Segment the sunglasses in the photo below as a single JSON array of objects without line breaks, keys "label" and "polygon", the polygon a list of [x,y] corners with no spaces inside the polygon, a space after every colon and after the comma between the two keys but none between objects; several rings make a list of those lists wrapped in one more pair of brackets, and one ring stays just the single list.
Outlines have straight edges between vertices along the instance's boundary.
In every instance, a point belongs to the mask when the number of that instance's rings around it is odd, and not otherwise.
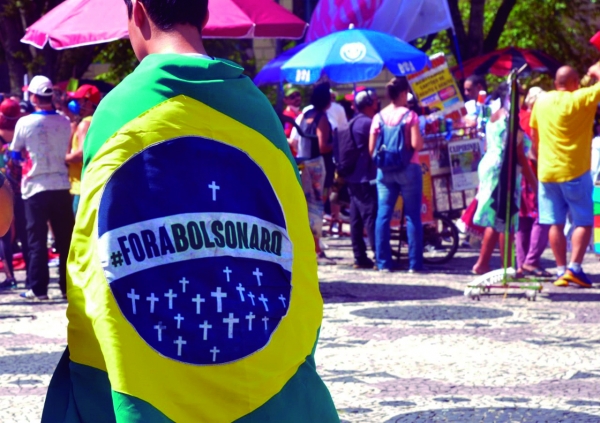
[{"label": "sunglasses", "polygon": [[299,98],[301,96],[300,93],[296,92],[291,94],[286,98],[292,99]]}]

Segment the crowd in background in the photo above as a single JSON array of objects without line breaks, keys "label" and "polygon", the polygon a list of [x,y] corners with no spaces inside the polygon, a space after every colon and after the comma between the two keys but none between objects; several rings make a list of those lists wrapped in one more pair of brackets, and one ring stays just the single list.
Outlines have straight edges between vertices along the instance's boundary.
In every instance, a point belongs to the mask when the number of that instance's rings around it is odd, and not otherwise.
[{"label": "crowd in background", "polygon": [[[336,93],[331,90],[328,83],[320,83],[313,88],[309,106],[301,110],[300,90],[289,85],[285,89],[286,115],[295,119],[298,129],[286,126],[290,146],[301,169],[301,180],[307,201],[310,224],[315,240],[317,258],[320,264],[336,264],[323,252],[321,239],[323,218],[326,205],[334,218],[339,212],[339,197],[339,191],[344,189],[348,191],[351,234],[355,268],[367,269],[372,268],[387,272],[396,270],[396,264],[392,259],[390,243],[391,219],[399,195],[403,195],[409,247],[409,272],[419,272],[423,270],[423,234],[421,218],[422,173],[418,155],[423,146],[417,113],[409,109],[409,85],[406,78],[394,78],[385,86],[390,104],[382,109],[377,93],[373,88],[359,87],[344,100],[351,101],[349,110],[334,101]],[[378,166],[373,158],[381,147],[382,140],[401,136],[407,146],[405,165],[388,167]],[[343,141],[350,143],[355,155],[351,171],[341,176],[334,159],[337,142],[339,151],[344,150]],[[364,234],[368,239],[375,261],[368,257]],[[332,196],[332,190],[337,190],[337,195]]]},{"label": "crowd in background", "polygon": [[59,273],[59,284],[62,295],[66,299],[66,262],[80,194],[80,185],[83,161],[83,143],[94,112],[101,99],[101,92],[94,85],[83,85],[74,92],[64,92],[57,89],[47,77],[35,76],[24,90],[26,100],[16,95],[4,95],[0,104],[0,169],[10,183],[14,196],[14,215],[12,227],[0,240],[0,256],[6,278],[0,285],[0,289],[17,288],[14,272],[14,257],[20,257],[27,274],[25,285],[28,290],[20,295],[29,300],[48,300],[49,268],[49,259],[54,258],[58,265]]},{"label": "crowd in background", "polygon": [[[502,178],[506,178],[505,153],[507,142],[509,109],[507,105],[508,86],[503,82],[488,96],[485,76],[474,75],[466,79],[463,85],[466,103],[465,122],[477,125],[477,98],[483,91],[489,116],[484,126],[484,155],[478,166],[479,186],[475,201],[468,207],[462,218],[469,233],[482,238],[480,255],[472,271],[479,276],[491,271],[490,261],[496,247],[500,247],[501,257],[512,256],[512,247],[516,247],[516,276],[554,277],[540,265],[542,253],[550,245],[557,261],[556,286],[572,284],[588,288],[591,284],[581,265],[592,234],[593,220],[592,189],[600,168],[600,127],[597,116],[600,99],[600,84],[580,89],[578,73],[568,66],[557,71],[554,90],[546,92],[539,87],[528,89],[519,107],[519,129],[516,156],[518,166],[517,185],[510,203],[497,201],[497,194]],[[409,248],[409,271],[423,271],[423,232],[421,219],[422,175],[417,153],[424,147],[417,115],[429,112],[418,106],[405,79],[396,77],[386,86],[388,106],[382,110],[376,90],[360,86],[342,100],[349,100],[351,107],[345,108],[348,121],[340,123],[336,109],[343,109],[334,101],[336,96],[327,83],[318,84],[313,88],[309,106],[301,110],[302,97],[299,89],[288,84],[285,88],[285,115],[296,121],[299,131],[288,122],[284,128],[292,150],[300,167],[319,264],[334,264],[322,250],[321,236],[324,212],[336,214],[333,210],[331,190],[346,189],[349,195],[348,205],[355,268],[373,268],[383,271],[396,270],[396,263],[392,261],[390,245],[390,221],[399,194],[403,197]],[[380,130],[383,126],[401,128],[412,147],[409,166],[400,171],[378,168],[373,160]],[[345,139],[344,131],[349,131],[353,145],[360,152],[353,173],[341,176],[335,167],[334,152],[337,143]],[[506,222],[506,206],[515,208],[517,219]],[[600,80],[600,68],[595,64],[588,74]],[[504,238],[507,223],[516,237]],[[571,262],[566,262],[567,242],[572,250]],[[373,252],[374,261],[368,257],[366,239]],[[512,262],[503,260],[503,265],[512,266]]]},{"label": "crowd in background", "polygon": [[[358,86],[350,95],[338,97],[327,82],[313,86],[308,106],[302,108],[302,95],[298,86],[284,86],[285,117],[284,131],[299,167],[319,264],[336,264],[325,252],[322,237],[324,216],[342,232],[342,209],[348,213],[355,269],[398,270],[390,248],[390,224],[398,198],[402,195],[408,242],[408,271],[423,272],[423,228],[421,219],[422,173],[419,156],[424,144],[418,116],[429,112],[418,105],[405,78],[394,78],[386,86],[387,107],[382,108],[376,89]],[[558,271],[556,285],[565,286],[570,283],[586,287],[592,285],[580,266],[590,241],[593,223],[592,189],[600,168],[600,125],[593,125],[600,99],[600,84],[580,89],[578,75],[572,68],[562,67],[556,75],[556,91],[546,92],[538,87],[530,88],[520,108],[520,129],[516,155],[519,166],[518,186],[512,206],[519,207],[518,222],[506,222],[494,196],[504,172],[502,163],[507,143],[507,125],[509,110],[505,107],[506,85],[500,85],[485,101],[491,112],[485,127],[485,154],[478,165],[479,187],[476,199],[462,216],[466,228],[482,237],[481,251],[472,273],[483,274],[491,270],[490,261],[494,250],[499,244],[502,257],[506,255],[505,245],[512,247],[514,239],[504,240],[506,224],[518,227],[516,238],[517,275],[552,276],[540,265],[540,259],[549,242],[556,258]],[[0,289],[16,288],[12,256],[19,252],[27,272],[25,299],[47,299],[49,278],[48,258],[57,257],[62,295],[66,297],[65,261],[79,201],[83,156],[83,143],[101,95],[94,85],[85,85],[70,93],[60,91],[45,77],[37,75],[26,89],[27,101],[16,95],[4,95],[0,104],[0,168],[10,182],[14,195],[14,217],[12,227],[0,241],[0,256],[6,277]],[[386,138],[403,139],[406,150],[403,164],[395,167],[383,166],[376,161]],[[487,89],[485,78],[473,75],[464,82],[467,114],[465,120],[477,121],[476,98]],[[340,165],[340,154],[348,154],[344,143],[351,146],[354,164],[346,169]],[[567,235],[571,240],[572,260],[567,264]],[[589,72],[600,80],[600,66],[594,66]],[[596,137],[592,144],[592,126]]]}]

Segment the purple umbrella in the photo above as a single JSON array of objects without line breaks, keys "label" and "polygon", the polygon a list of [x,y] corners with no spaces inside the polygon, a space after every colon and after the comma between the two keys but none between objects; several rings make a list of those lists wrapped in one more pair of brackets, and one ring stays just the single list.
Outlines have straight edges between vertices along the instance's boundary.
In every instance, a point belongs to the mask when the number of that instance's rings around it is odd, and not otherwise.
[{"label": "purple umbrella", "polygon": [[281,67],[298,52],[305,48],[308,44],[301,44],[284,52],[280,55],[273,59],[264,66],[262,70],[258,73],[254,79],[254,81],[257,86],[269,84],[278,84],[283,81],[281,74]]}]

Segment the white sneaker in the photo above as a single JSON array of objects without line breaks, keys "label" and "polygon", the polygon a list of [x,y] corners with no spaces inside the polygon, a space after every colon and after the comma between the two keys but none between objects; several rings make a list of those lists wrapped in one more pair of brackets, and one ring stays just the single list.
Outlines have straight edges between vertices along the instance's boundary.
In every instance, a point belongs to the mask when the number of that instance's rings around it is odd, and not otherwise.
[{"label": "white sneaker", "polygon": [[28,300],[35,301],[44,301],[49,299],[47,295],[40,296],[36,296],[31,289],[27,291],[20,294],[20,298],[21,297]]}]

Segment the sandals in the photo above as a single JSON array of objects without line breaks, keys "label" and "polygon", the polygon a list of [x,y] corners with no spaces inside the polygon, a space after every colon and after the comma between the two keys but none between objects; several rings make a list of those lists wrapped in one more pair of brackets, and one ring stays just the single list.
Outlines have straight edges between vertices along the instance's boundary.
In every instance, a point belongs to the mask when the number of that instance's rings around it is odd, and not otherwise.
[{"label": "sandals", "polygon": [[530,270],[526,269],[523,268],[522,270],[525,276],[530,276],[542,278],[552,278],[556,276],[554,275],[542,268],[535,268]]}]

